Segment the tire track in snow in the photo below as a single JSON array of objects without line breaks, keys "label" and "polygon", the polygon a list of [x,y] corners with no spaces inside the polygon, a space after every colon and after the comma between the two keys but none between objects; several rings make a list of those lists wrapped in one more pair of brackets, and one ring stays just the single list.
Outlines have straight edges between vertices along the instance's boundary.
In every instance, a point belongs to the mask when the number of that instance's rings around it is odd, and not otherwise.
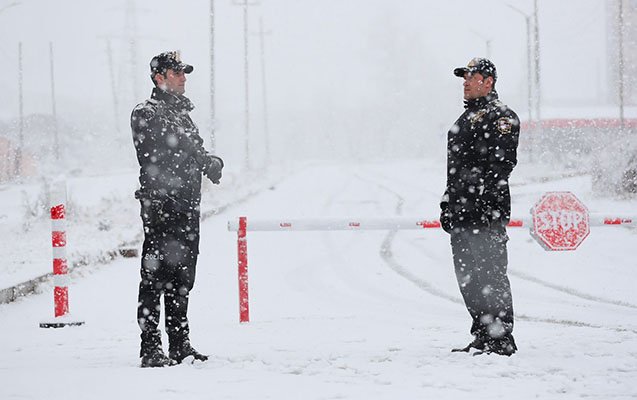
[{"label": "tire track in snow", "polygon": [[[420,289],[434,296],[459,304],[464,304],[461,299],[437,288],[429,282],[414,275],[406,268],[401,265],[394,259],[391,247],[398,230],[391,230],[385,237],[381,245],[380,251],[380,255],[383,260],[394,272],[413,283]],[[402,210],[405,200],[401,195],[392,189],[385,185],[356,173],[354,176],[365,183],[374,185],[387,192],[396,198],[395,215],[402,215]]]},{"label": "tire track in snow", "polygon": [[[523,280],[534,283],[541,286],[585,300],[598,303],[630,308],[637,309],[637,305],[629,302],[609,298],[580,291],[570,287],[557,284],[544,280],[532,275],[509,268],[509,274]],[[542,183],[560,180],[572,179],[574,177],[579,177],[586,174],[579,173],[566,175],[563,174],[555,177],[530,179],[527,183],[516,185],[519,186],[528,186],[529,183]],[[403,202],[402,198],[394,190],[384,185],[383,189],[391,192],[396,196],[400,197]],[[382,179],[386,182],[395,182],[392,178],[385,176],[379,176],[378,178]],[[417,248],[422,253],[427,254],[423,249],[412,242],[407,242],[412,246]],[[399,216],[402,212],[400,205],[396,208],[396,212]],[[399,184],[408,184],[403,180],[399,180]],[[432,190],[425,190],[425,193],[433,194]],[[533,192],[534,198],[542,194]],[[414,276],[415,280],[422,280]],[[367,183],[372,180],[366,179]]]},{"label": "tire track in snow", "polygon": [[618,300],[610,299],[578,291],[578,290],[552,283],[527,274],[509,269],[509,273],[517,278],[531,282],[575,297],[594,302],[637,309],[637,305],[631,303]]},{"label": "tire track in snow", "polygon": [[[386,236],[381,246],[380,252],[380,256],[391,269],[401,276],[410,281],[419,288],[434,296],[456,303],[465,304],[460,298],[438,289],[429,282],[410,273],[408,269],[398,263],[393,257],[391,246],[398,230],[391,230]],[[619,332],[629,332],[637,334],[637,330],[620,327],[604,326],[577,320],[573,320],[535,317],[523,314],[516,314],[516,319],[531,322],[543,323],[574,327],[584,327],[598,329],[607,329]],[[363,177],[358,173],[354,176],[368,184],[373,184],[395,196],[397,200],[397,204],[395,210],[396,215],[401,215],[404,202],[404,198],[398,193],[389,187],[368,178]],[[609,304],[633,307],[631,303],[614,304],[615,300],[603,299],[574,290],[561,292],[579,297],[584,296],[589,297],[587,300],[604,304],[611,303]],[[559,286],[545,282],[550,289],[558,290]],[[423,248],[419,250],[426,255],[428,254]],[[386,180],[392,180],[387,177]]]},{"label": "tire track in snow", "polygon": [[[547,281],[543,280],[532,275],[510,269],[509,267],[508,274],[517,278],[569,295],[592,302],[637,309],[637,305],[624,301],[606,298],[584,292],[565,286],[560,285]],[[411,246],[421,253],[428,256],[429,254],[420,246],[412,241],[405,241]]]}]

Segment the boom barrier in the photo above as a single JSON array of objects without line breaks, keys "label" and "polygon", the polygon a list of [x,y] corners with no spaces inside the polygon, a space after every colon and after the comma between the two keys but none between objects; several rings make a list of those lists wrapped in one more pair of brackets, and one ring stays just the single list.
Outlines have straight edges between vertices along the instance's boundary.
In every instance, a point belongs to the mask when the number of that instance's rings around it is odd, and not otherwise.
[{"label": "boom barrier", "polygon": [[[570,192],[552,192],[544,195],[531,210],[531,215],[527,218],[514,218],[509,221],[508,228],[525,228],[530,229],[531,234],[546,250],[557,251],[575,250],[588,235],[591,226],[635,226],[636,216],[616,216],[598,213],[590,214],[584,205]],[[244,216],[228,222],[228,230],[238,232],[238,267],[240,323],[249,322],[248,263],[247,244],[247,231],[352,231],[375,230],[416,230],[441,228],[440,220],[436,219],[424,219],[416,217],[356,218],[319,218],[297,219],[249,219]]]}]

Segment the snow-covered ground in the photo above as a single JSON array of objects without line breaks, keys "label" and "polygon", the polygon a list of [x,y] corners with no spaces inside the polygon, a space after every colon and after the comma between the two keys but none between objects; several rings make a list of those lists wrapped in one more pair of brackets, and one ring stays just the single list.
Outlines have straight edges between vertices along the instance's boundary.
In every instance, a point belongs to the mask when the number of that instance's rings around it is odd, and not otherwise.
[{"label": "snow-covered ground", "polygon": [[[51,272],[51,223],[48,211],[50,193],[58,181],[65,180],[67,191],[66,217],[67,233],[67,252],[70,262],[75,265],[88,265],[110,260],[120,247],[126,248],[131,244],[136,245],[142,238],[138,202],[132,194],[139,187],[137,170],[131,169],[108,175],[56,177],[19,185],[15,184],[0,185],[0,238],[0,252],[12,262],[0,264],[0,289],[11,287]],[[222,186],[214,186],[208,181],[204,180],[202,214],[211,214],[247,197],[253,193],[264,189],[281,177],[286,169],[282,167],[269,171],[267,176],[258,171],[242,175],[239,181],[237,172],[225,171]]]},{"label": "snow-covered ground", "polygon": [[[430,161],[407,161],[370,164],[324,164],[301,168],[275,186],[205,221],[202,226],[201,256],[190,311],[193,345],[212,356],[209,362],[161,369],[139,369],[136,311],[139,259],[118,259],[108,265],[87,266],[76,272],[70,290],[72,316],[87,323],[82,327],[51,330],[38,328],[38,323],[52,318],[52,288],[0,307],[1,336],[0,349],[0,399],[109,399],[117,398],[190,399],[418,399],[564,398],[625,399],[637,397],[637,297],[634,290],[636,230],[618,227],[596,228],[576,252],[548,253],[534,242],[526,230],[510,230],[509,267],[517,319],[514,333],[520,350],[512,358],[449,352],[453,348],[469,342],[469,317],[461,302],[454,276],[448,238],[441,230],[385,232],[248,232],[251,323],[238,324],[236,235],[226,229],[227,221],[241,215],[256,218],[339,216],[415,216],[435,218],[444,184],[444,167]],[[512,177],[513,216],[523,216],[546,190],[572,191],[594,212],[635,213],[637,200],[598,198],[591,193],[590,177],[583,176],[537,183],[539,167],[520,165]],[[135,203],[112,202],[135,216],[128,227],[112,220],[105,236],[116,236],[138,225]],[[92,236],[81,236],[90,244]]]}]

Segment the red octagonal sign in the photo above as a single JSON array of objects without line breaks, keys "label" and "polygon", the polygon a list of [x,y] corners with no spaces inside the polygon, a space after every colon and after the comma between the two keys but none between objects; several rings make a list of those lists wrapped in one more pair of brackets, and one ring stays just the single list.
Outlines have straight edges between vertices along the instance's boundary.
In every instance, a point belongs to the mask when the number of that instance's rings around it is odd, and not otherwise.
[{"label": "red octagonal sign", "polygon": [[590,233],[589,216],[588,209],[576,196],[569,192],[548,192],[540,199],[531,210],[532,214],[533,224],[531,235],[547,250],[555,251],[574,250],[579,246]]}]

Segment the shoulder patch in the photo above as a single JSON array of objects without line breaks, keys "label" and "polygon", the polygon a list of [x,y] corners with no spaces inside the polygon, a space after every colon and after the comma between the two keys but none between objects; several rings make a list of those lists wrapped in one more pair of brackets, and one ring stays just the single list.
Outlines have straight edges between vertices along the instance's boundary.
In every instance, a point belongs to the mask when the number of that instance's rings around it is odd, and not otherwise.
[{"label": "shoulder patch", "polygon": [[512,118],[506,117],[501,117],[503,118],[499,118],[496,122],[496,126],[498,130],[501,134],[507,134],[511,133],[513,122]]}]

